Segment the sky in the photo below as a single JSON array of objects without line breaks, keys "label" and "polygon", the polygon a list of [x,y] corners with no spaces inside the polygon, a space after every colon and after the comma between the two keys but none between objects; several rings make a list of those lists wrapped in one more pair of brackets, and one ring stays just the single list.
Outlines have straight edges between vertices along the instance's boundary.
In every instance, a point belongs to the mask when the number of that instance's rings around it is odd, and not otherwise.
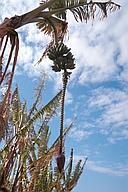
[{"label": "sky", "polygon": [[[127,0],[115,0],[115,2],[121,4],[121,9],[120,10],[109,15],[107,19],[101,20],[91,21],[87,23],[77,23],[74,19],[72,15],[68,12],[69,29],[64,42],[70,47],[76,59],[76,68],[73,72],[68,87],[66,99],[65,116],[65,125],[72,121],[74,122],[74,126],[66,138],[66,151],[70,152],[70,148],[74,148],[74,161],[75,163],[80,159],[88,158],[84,171],[74,191],[75,192],[127,192],[128,190],[128,50],[128,24],[127,20],[128,16],[128,7]],[[36,83],[36,81],[43,73],[47,74],[46,88],[46,92],[43,97],[43,102],[45,102],[58,92],[61,87],[60,73],[55,75],[51,68],[51,62],[46,58],[38,66],[37,62],[50,39],[49,37],[45,36],[38,30],[34,24],[30,24],[17,30],[19,34],[20,42],[20,48],[14,83],[14,84],[19,83],[22,99],[28,99],[30,103],[33,98],[33,89]],[[17,14],[21,14],[32,9],[38,5],[39,1],[11,0],[0,0],[0,22],[6,17],[10,17]]]}]

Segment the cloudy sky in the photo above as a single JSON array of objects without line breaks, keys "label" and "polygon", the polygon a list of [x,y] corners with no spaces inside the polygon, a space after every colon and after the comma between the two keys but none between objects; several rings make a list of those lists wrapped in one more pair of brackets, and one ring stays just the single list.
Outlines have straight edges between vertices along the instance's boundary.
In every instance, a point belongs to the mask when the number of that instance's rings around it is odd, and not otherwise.
[{"label": "cloudy sky", "polygon": [[[71,14],[69,12],[69,29],[65,41],[68,46],[72,48],[72,51],[76,59],[76,68],[73,73],[68,88],[66,102],[66,113],[65,122],[67,125],[70,121],[74,120],[74,125],[67,139],[67,152],[69,148],[74,147],[75,155],[74,160],[76,161],[81,158],[83,159],[88,155],[88,159],[85,170],[74,192],[109,192],[127,192],[128,190],[128,132],[128,47],[128,24],[127,20],[128,16],[128,7],[127,0],[115,0],[115,2],[121,4],[122,8],[118,11],[108,16],[108,18],[102,21],[90,21],[88,24],[84,23],[76,23]],[[44,71],[47,75],[47,98],[45,94],[45,100],[57,92],[61,87],[60,75],[55,75],[51,68],[51,63],[45,58],[39,66],[37,62],[50,39],[37,30],[35,25],[32,24],[18,29],[20,40],[20,50],[14,83],[19,83],[22,97],[31,100],[35,81]],[[21,14],[30,10],[36,6],[38,6],[38,1],[28,0],[30,1],[20,0],[0,0],[0,22],[6,17]]]}]

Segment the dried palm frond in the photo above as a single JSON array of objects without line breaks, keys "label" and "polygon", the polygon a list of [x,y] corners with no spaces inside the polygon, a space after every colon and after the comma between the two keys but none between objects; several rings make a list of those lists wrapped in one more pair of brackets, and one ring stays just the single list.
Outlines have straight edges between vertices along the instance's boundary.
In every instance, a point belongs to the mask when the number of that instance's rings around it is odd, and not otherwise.
[{"label": "dried palm frond", "polygon": [[16,134],[19,128],[20,120],[21,116],[20,112],[21,110],[20,101],[18,87],[16,87],[12,95],[11,104],[11,111],[13,115],[12,116],[13,123],[15,126],[15,132]]},{"label": "dried palm frond", "polygon": [[[12,80],[13,78],[16,65],[17,59],[19,48],[19,41],[17,32],[12,28],[10,27],[8,27],[8,19],[4,19],[6,20],[0,25],[0,31],[1,43],[0,41],[1,47],[1,52],[0,59],[1,63],[0,80],[0,85],[1,87],[4,80],[5,80],[8,75],[8,77],[7,88],[5,93],[4,96],[3,100],[1,101],[0,112],[4,117],[6,117],[6,113],[9,106],[10,98],[10,89],[12,84]],[[5,52],[6,47],[9,40],[11,45],[10,52],[8,58],[7,63],[4,68],[3,66],[3,60]],[[14,58],[11,72],[8,72],[8,70],[11,60],[13,52],[14,52]],[[4,40],[5,38],[5,42]]]},{"label": "dried palm frond", "polygon": [[5,124],[5,121],[2,114],[0,114],[0,141],[3,136]]},{"label": "dried palm frond", "polygon": [[[100,18],[101,19],[107,16],[108,12],[112,12],[119,9],[120,7],[121,6],[111,1],[101,2],[96,2],[84,0],[54,0],[56,1],[50,3],[50,1],[46,0],[45,1],[41,1],[40,5],[43,6],[49,3],[48,7],[49,11],[45,10],[39,14],[43,19],[40,19],[40,20],[37,24],[38,27],[47,34],[54,34],[53,39],[44,52],[38,63],[40,63],[49,50],[54,44],[55,42],[56,44],[60,41],[61,43],[67,30],[67,23],[63,21],[65,20],[66,22],[67,18],[67,10],[68,10],[72,13],[74,17],[77,22],[79,21],[83,22],[83,21],[87,22],[88,20],[93,19],[97,17],[98,14]],[[53,16],[55,15],[56,17]],[[58,19],[60,18],[61,20]],[[58,30],[59,27],[59,32]]]},{"label": "dried palm frond", "polygon": [[[87,21],[92,18],[94,19],[98,12],[101,13],[101,17],[103,18],[107,16],[108,11],[112,12],[120,8],[120,5],[117,4],[111,1],[102,2],[98,2],[90,0],[91,1],[83,0],[58,0],[60,1],[55,1],[50,7],[49,9],[51,14],[55,14],[57,16],[66,20],[66,16],[67,10],[71,11],[73,14],[76,21]],[[96,9],[100,8],[99,9],[99,10]]]}]

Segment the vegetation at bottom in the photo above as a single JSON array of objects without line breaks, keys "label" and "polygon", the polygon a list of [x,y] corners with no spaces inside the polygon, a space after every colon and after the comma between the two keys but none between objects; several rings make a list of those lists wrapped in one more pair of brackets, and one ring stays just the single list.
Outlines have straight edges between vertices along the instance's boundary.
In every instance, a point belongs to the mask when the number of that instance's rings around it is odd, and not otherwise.
[{"label": "vegetation at bottom", "polygon": [[[59,155],[60,138],[59,135],[50,147],[49,144],[50,134],[49,125],[50,121],[57,113],[61,100],[62,90],[58,93],[44,106],[39,103],[41,94],[42,84],[38,89],[35,101],[32,106],[28,111],[27,106],[27,102],[25,101],[22,103],[20,99],[18,87],[16,87],[12,95],[11,101],[10,105],[8,109],[8,122],[4,125],[3,129],[0,134],[0,139],[4,138],[3,139],[5,143],[4,147],[1,148],[0,153],[0,191],[19,192],[28,192],[33,191],[37,192],[64,191],[71,191],[76,184],[83,170],[85,162],[83,162],[80,159],[73,170],[73,149],[71,149],[71,154],[67,164],[63,170],[64,159],[61,157],[57,163],[56,162]],[[64,137],[70,130],[73,124],[71,124],[63,130],[63,135]],[[52,127],[51,130],[56,131],[52,129]]]}]

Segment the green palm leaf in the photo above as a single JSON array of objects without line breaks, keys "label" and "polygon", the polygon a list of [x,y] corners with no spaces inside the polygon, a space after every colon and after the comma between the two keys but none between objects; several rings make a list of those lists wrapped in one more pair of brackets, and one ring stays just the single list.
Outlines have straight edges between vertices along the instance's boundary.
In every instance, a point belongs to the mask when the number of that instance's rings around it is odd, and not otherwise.
[{"label": "green palm leaf", "polygon": [[12,102],[11,106],[11,110],[12,114],[13,124],[15,128],[15,133],[18,131],[20,119],[20,110],[21,110],[20,106],[20,102],[18,90],[18,88],[17,86],[12,95],[12,99],[11,104]]},{"label": "green palm leaf", "polygon": [[68,184],[68,188],[70,192],[73,188],[74,188],[78,181],[83,171],[83,169],[87,160],[87,157],[83,163],[82,160],[79,160],[76,166],[75,167],[74,173],[73,174]]},{"label": "green palm leaf", "polygon": [[[35,122],[37,120],[41,118],[43,118],[41,117],[45,114],[51,113],[53,116],[55,113],[55,112],[59,105],[61,97],[62,91],[60,91],[50,102],[36,112],[30,120],[28,121],[27,126],[29,126]],[[24,129],[24,128],[25,127],[21,128]]]}]

